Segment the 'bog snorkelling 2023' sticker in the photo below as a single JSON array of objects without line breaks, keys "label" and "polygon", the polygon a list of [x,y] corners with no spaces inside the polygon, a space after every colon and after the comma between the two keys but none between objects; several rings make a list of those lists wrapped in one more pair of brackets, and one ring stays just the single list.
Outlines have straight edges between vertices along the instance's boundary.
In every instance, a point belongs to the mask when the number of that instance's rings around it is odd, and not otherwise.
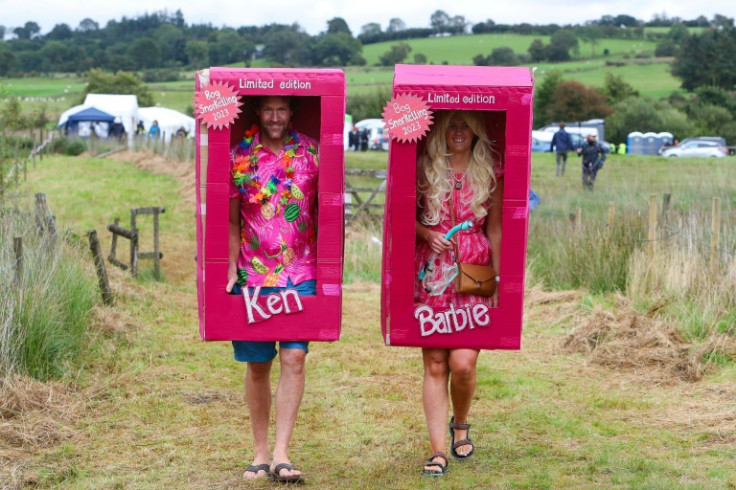
[{"label": "'bog snorkelling 2023' sticker", "polygon": [[225,128],[233,124],[237,116],[241,111],[239,98],[234,89],[225,84],[219,83],[214,83],[206,87],[195,93],[195,113],[197,118],[202,120],[207,125],[209,129]]},{"label": "'bog snorkelling 2023' sticker", "polygon": [[415,142],[423,138],[431,126],[433,117],[427,103],[418,97],[411,95],[401,94],[392,98],[387,104],[384,109],[383,116],[383,120],[390,137],[400,142]]}]

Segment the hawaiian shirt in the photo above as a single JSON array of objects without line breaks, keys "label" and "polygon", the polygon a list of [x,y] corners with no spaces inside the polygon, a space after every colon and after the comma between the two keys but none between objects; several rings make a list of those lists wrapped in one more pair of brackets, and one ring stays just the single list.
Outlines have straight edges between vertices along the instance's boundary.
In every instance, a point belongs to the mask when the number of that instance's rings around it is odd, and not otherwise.
[{"label": "hawaiian shirt", "polygon": [[256,125],[246,132],[244,140],[232,149],[231,160],[230,198],[240,200],[241,220],[241,243],[237,266],[240,286],[285,287],[290,278],[292,285],[316,278],[317,264],[317,210],[318,154],[317,143],[299,132],[290,131],[279,154],[274,154],[272,150],[260,143],[260,131]]}]

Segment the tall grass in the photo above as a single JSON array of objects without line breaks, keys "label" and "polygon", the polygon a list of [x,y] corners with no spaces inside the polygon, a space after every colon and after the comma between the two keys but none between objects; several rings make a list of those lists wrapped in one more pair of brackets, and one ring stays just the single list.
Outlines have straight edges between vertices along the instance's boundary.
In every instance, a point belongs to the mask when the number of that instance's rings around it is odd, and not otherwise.
[{"label": "tall grass", "polygon": [[357,222],[346,227],[344,281],[349,284],[362,281],[366,281],[379,283],[381,276],[382,234],[382,225],[372,220],[371,222]]},{"label": "tall grass", "polygon": [[[681,329],[690,339],[705,340],[715,335],[723,334],[736,336],[736,249],[736,236],[724,233],[712,264],[710,245],[710,218],[703,213],[693,212],[680,215],[670,223],[672,233],[668,240],[659,243],[654,254],[650,255],[640,251],[634,254],[630,260],[626,294],[638,303],[646,305],[656,303],[663,304],[662,310],[664,315],[681,325]],[[730,216],[723,228],[733,233],[733,214],[727,205],[725,216]]]},{"label": "tall grass", "polygon": [[[47,236],[42,236],[37,232],[32,215],[20,207],[12,210],[4,210],[0,218],[0,281],[4,290],[0,301],[0,376],[15,374],[28,375],[41,380],[60,378],[73,366],[76,359],[84,350],[88,315],[96,300],[96,287],[94,279],[83,268],[79,250],[60,239],[54,242]],[[16,259],[13,247],[13,237],[23,237],[22,275],[16,279]]]},{"label": "tall grass", "polygon": [[576,226],[564,217],[532,213],[529,237],[529,270],[533,280],[553,289],[583,288],[594,294],[616,292],[625,295],[642,309],[657,310],[662,317],[675,323],[688,338],[695,342],[710,341],[721,335],[736,336],[736,238],[733,231],[734,210],[727,200],[722,207],[721,237],[715,260],[711,265],[711,226],[710,211],[689,206],[674,213],[660,230],[654,242],[646,241],[647,227],[641,215],[630,213],[618,217],[610,227],[605,222],[591,218]]},{"label": "tall grass", "polygon": [[611,227],[598,223],[580,223],[576,226],[565,218],[561,219],[542,217],[533,214],[530,222],[529,245],[529,267],[536,280],[554,289],[573,289],[584,288],[595,294],[618,291],[625,291],[628,274],[628,261],[636,245],[635,234],[641,225],[638,217],[634,216],[616,221]]}]

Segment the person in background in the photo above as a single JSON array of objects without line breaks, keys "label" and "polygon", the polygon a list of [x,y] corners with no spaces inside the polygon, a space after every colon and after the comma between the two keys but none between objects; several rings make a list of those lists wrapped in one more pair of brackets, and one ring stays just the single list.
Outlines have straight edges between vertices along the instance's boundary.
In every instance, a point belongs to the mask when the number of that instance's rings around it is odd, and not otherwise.
[{"label": "person in background", "polygon": [[353,126],[349,134],[349,149],[353,151],[359,151],[359,132],[357,127]]},{"label": "person in background", "polygon": [[159,125],[157,120],[153,120],[151,127],[149,129],[148,133],[150,138],[152,138],[157,139],[161,137],[161,133]]},{"label": "person in background", "polygon": [[598,171],[602,168],[606,158],[606,153],[603,147],[597,142],[595,133],[587,135],[585,143],[576,151],[582,158],[582,180],[583,188],[587,190],[593,191],[594,186],[594,182],[597,176]]},{"label": "person in background", "polygon": [[556,176],[560,177],[564,175],[568,152],[575,151],[571,136],[565,131],[565,122],[559,122],[559,130],[554,135],[550,144],[550,151],[556,151]]}]

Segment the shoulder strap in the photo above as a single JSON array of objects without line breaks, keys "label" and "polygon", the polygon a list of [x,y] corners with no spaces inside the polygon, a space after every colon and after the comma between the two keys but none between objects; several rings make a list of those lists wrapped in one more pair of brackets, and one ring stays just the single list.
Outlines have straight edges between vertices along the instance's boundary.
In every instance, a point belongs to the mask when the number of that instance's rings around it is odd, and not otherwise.
[{"label": "shoulder strap", "polygon": [[[449,198],[450,215],[451,219],[452,227],[455,227],[456,221],[453,203],[453,191],[451,190]],[[453,248],[454,256],[456,262],[459,262],[459,251],[457,247],[457,237],[454,242],[451,241]],[[456,233],[456,237],[460,236]]]}]

